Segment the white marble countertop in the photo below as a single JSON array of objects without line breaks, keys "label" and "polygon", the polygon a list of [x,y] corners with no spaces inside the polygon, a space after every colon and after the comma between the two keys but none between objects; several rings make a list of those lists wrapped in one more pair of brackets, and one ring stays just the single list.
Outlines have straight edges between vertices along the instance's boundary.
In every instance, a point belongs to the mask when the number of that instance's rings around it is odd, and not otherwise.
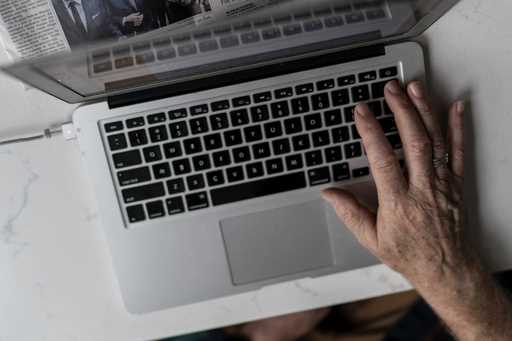
[{"label": "white marble countertop", "polygon": [[[0,307],[0,341],[49,340],[53,341],[92,340],[145,340],[209,329],[275,315],[341,303],[406,290],[410,286],[400,276],[383,266],[312,280],[307,280],[270,287],[258,292],[140,316],[132,316],[124,310],[104,237],[98,222],[94,197],[75,142],[65,142],[59,137],[52,140],[0,148]],[[509,23],[512,6],[510,0],[462,0],[460,4],[437,23],[420,39],[426,46],[432,87],[443,102],[462,96],[470,99],[472,114],[468,122],[468,178],[466,186],[470,225],[494,269],[512,268],[512,194],[512,144],[508,139],[512,139],[512,107],[508,102],[512,94],[512,28]],[[0,75],[0,133],[2,137],[41,130],[51,123],[69,120],[74,108],[35,90],[27,90],[19,83]],[[6,61],[3,50],[0,54],[0,62]]]}]

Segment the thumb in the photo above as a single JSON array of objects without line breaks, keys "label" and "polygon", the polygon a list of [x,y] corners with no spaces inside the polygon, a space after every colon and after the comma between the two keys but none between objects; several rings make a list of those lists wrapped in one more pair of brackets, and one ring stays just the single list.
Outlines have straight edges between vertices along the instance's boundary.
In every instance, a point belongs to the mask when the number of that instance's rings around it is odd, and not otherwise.
[{"label": "thumb", "polygon": [[358,201],[353,194],[343,190],[333,188],[322,191],[323,197],[334,209],[337,215],[355,236],[363,246],[369,249],[373,249],[377,242],[376,225],[376,215]]}]

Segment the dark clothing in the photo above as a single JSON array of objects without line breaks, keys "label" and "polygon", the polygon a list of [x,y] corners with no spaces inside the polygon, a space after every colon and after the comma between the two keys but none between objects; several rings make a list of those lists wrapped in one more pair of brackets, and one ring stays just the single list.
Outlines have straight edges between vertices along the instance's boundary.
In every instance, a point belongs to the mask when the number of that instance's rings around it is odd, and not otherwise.
[{"label": "dark clothing", "polygon": [[170,24],[183,20],[192,16],[196,14],[195,13],[193,6],[183,6],[179,4],[169,1],[167,1],[167,16]]},{"label": "dark clothing", "polygon": [[75,22],[69,12],[63,0],[52,0],[54,8],[66,37],[71,48],[90,43],[102,40],[119,38],[122,34],[111,22],[108,9],[104,4],[102,0],[86,0],[82,1],[83,10],[85,14],[86,21],[82,23],[82,20]]},{"label": "dark clothing", "polygon": [[[136,8],[130,0],[106,0],[108,4],[112,16],[112,20],[118,29],[125,35],[130,35],[143,33],[153,29],[154,24],[151,11],[147,9],[152,7],[150,4],[151,0],[135,0]],[[133,13],[139,13],[144,15],[143,21],[140,26],[136,27],[131,23],[126,22],[123,26],[123,18],[124,18]]]}]

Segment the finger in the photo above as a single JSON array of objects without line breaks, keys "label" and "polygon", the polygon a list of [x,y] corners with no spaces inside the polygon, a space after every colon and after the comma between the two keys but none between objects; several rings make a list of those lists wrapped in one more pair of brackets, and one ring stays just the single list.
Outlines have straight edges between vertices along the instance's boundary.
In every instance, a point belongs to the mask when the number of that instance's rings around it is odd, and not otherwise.
[{"label": "finger", "polygon": [[450,149],[450,156],[451,162],[450,167],[453,173],[457,176],[463,178],[464,174],[464,102],[459,101],[451,105],[449,113],[449,133],[448,133]]},{"label": "finger", "polygon": [[369,161],[370,167],[378,190],[379,198],[383,200],[385,196],[393,193],[405,191],[407,187],[406,181],[396,156],[380,125],[367,104],[358,104],[355,109],[355,119],[357,128],[362,138]]},{"label": "finger", "polygon": [[[443,159],[447,152],[447,148],[445,139],[443,135],[439,119],[433,110],[430,102],[427,97],[426,91],[424,85],[418,81],[410,83],[407,89],[409,96],[422,119],[425,127],[432,143],[433,159]],[[437,175],[444,179],[449,174],[447,166],[436,168]]]},{"label": "finger", "polygon": [[326,201],[329,202],[336,212],[337,216],[342,220],[349,230],[350,230],[363,246],[369,249],[374,249],[377,244],[376,217],[368,208],[361,205],[357,199],[352,194],[342,190],[332,188],[323,191],[323,196]]},{"label": "finger", "polygon": [[397,81],[390,81],[385,88],[385,98],[391,110],[395,115],[397,125],[404,147],[404,152],[407,163],[409,178],[412,183],[420,184],[431,180],[433,172],[431,142],[424,125],[418,113],[406,94],[403,91]]}]

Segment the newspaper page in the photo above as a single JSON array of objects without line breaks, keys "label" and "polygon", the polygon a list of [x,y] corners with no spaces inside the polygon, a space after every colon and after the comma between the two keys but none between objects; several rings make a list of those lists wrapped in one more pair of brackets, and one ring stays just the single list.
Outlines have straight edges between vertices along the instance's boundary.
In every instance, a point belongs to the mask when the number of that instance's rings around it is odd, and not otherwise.
[{"label": "newspaper page", "polygon": [[85,45],[89,45],[102,41],[115,41],[161,29],[172,30],[194,25],[201,25],[220,18],[229,18],[262,6],[263,0],[26,0],[22,1],[10,0],[0,0],[0,38],[13,60],[38,57],[71,50]]}]

